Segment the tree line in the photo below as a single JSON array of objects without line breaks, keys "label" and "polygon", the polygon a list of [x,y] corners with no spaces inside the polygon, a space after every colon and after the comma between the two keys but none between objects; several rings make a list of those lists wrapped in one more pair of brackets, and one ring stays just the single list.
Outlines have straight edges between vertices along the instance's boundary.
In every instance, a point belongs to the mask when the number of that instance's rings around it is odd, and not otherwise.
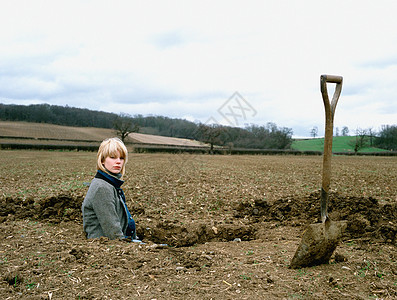
[{"label": "tree line", "polygon": [[39,123],[44,123],[69,126],[78,127],[112,128],[113,122],[117,116],[116,114],[77,108],[66,106],[65,107],[61,106],[45,104],[29,105],[28,106],[22,105],[10,105],[0,104],[0,120],[9,121],[21,121]]},{"label": "tree line", "polygon": [[111,128],[115,129],[118,135],[123,139],[131,132],[137,132],[165,136],[198,140],[210,144],[212,149],[215,145],[233,148],[266,149],[290,149],[292,142],[292,136],[293,132],[291,128],[282,127],[278,127],[275,123],[269,122],[265,125],[246,125],[244,128],[225,126],[218,124],[205,124],[198,122],[192,122],[184,119],[172,118],[161,116],[150,116],[109,113],[65,106],[59,106],[46,104],[24,105],[10,105],[0,104],[0,120],[7,121],[20,121],[40,123],[45,123],[68,126],[83,127]]},{"label": "tree line", "polygon": [[358,136],[362,137],[361,139],[365,145],[366,144],[370,146],[375,146],[380,148],[389,150],[393,151],[397,151],[397,125],[383,125],[379,132],[375,132],[372,128],[362,130],[361,128],[356,131],[360,134]]}]

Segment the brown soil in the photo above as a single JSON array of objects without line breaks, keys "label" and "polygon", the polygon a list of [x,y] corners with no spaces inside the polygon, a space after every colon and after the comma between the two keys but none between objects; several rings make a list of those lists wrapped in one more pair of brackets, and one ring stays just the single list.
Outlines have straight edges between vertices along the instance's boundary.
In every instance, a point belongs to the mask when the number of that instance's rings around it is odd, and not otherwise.
[{"label": "brown soil", "polygon": [[1,151],[0,164],[0,255],[0,299],[124,299],[138,297],[145,299],[315,299],[393,299],[397,297],[397,186],[397,159],[376,157],[333,157],[332,190],[329,209],[331,220],[346,220],[348,226],[329,264],[299,269],[290,269],[289,265],[307,224],[318,222],[321,157],[265,156],[232,156],[132,154],[127,169],[126,182],[123,186],[143,244],[104,239],[86,240],[82,232],[81,205],[89,182],[94,174],[95,154],[91,153],[20,151]]}]

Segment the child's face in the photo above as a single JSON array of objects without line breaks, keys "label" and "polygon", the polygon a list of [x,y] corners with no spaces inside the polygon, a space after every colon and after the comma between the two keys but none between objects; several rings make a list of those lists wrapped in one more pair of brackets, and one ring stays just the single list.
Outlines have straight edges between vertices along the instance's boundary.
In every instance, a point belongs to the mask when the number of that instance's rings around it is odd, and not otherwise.
[{"label": "child's face", "polygon": [[122,158],[121,159],[120,154],[117,150],[117,155],[113,156],[109,156],[105,158],[104,163],[104,167],[109,171],[116,174],[120,173],[122,169],[124,162],[124,158]]}]

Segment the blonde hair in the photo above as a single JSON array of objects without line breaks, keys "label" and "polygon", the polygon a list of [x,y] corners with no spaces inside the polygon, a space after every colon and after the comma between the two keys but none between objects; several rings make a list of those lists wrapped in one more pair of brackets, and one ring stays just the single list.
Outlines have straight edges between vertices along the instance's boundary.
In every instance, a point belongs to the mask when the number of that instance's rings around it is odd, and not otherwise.
[{"label": "blonde hair", "polygon": [[127,164],[128,158],[128,151],[126,147],[122,141],[119,138],[115,137],[113,138],[109,138],[104,140],[101,144],[98,151],[97,156],[97,168],[98,170],[102,170],[104,172],[109,172],[105,169],[104,164],[104,162],[107,157],[119,156],[117,152],[121,153],[120,154],[120,158],[124,158],[124,163],[121,170],[121,175],[124,175],[125,171],[125,165]]}]

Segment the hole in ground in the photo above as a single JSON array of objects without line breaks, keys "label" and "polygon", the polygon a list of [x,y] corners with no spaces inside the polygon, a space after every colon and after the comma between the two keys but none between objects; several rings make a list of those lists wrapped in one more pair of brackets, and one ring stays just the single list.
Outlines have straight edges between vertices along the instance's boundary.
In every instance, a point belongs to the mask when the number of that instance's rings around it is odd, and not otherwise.
[{"label": "hole in ground", "polygon": [[164,221],[158,223],[153,227],[138,226],[137,233],[140,238],[149,240],[158,243],[167,244],[171,246],[180,247],[191,246],[197,244],[201,244],[212,241],[219,241],[223,242],[232,241],[239,238],[242,241],[254,240],[256,231],[254,226],[237,224],[225,224],[213,226],[203,223],[199,224],[195,223],[188,225],[178,225],[171,222]]}]

